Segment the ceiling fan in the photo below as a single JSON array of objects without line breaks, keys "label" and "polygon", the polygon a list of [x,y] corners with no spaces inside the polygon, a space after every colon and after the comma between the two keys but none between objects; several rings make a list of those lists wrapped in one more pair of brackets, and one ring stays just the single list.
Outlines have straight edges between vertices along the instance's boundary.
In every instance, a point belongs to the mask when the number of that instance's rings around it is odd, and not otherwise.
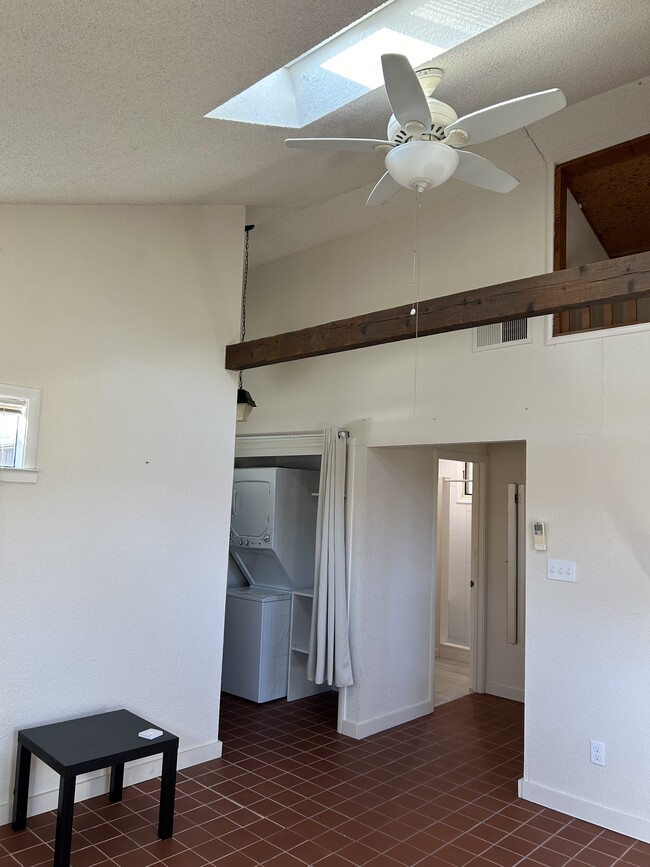
[{"label": "ceiling fan", "polygon": [[398,54],[383,54],[381,59],[386,91],[393,114],[389,120],[386,140],[343,138],[308,138],[286,139],[285,145],[296,148],[378,152],[384,154],[386,171],[372,191],[366,204],[371,206],[383,204],[403,187],[421,191],[441,185],[451,177],[495,192],[509,192],[518,185],[517,179],[488,160],[472,152],[458,149],[493,139],[541,119],[565,107],[566,99],[562,91],[556,88],[516,98],[482,109],[459,118],[453,108],[431,96],[442,79],[442,70],[428,67],[414,72],[406,56]]}]

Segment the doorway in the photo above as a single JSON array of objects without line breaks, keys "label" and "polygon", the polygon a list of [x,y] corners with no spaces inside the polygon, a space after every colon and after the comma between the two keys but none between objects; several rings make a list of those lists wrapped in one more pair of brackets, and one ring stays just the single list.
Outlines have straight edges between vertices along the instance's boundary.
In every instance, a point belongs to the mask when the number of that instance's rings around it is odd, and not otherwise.
[{"label": "doorway", "polygon": [[434,469],[437,488],[437,508],[434,525],[436,534],[435,551],[436,601],[433,625],[435,629],[434,654],[434,706],[451,700],[469,692],[486,693],[520,701],[524,700],[525,574],[526,527],[525,504],[526,447],[524,442],[500,442],[473,447],[451,446],[438,449]]},{"label": "doorway", "polygon": [[469,694],[472,558],[472,511],[474,462],[439,458],[438,466],[437,554],[436,558],[437,586],[434,707]]},{"label": "doorway", "polygon": [[434,707],[473,692],[485,692],[486,616],[487,577],[486,572],[486,504],[487,456],[439,450],[436,475],[437,495],[435,522],[436,552],[435,562],[436,584],[436,606],[434,670]]},{"label": "doorway", "polygon": [[[323,706],[337,726],[338,689],[314,683],[307,678],[307,663],[313,594],[313,558],[308,563],[304,546],[295,546],[295,534],[314,533],[323,440],[322,434],[261,435],[237,436],[234,465],[233,508],[235,503],[238,473],[244,474],[240,481],[250,489],[256,480],[262,479],[269,490],[275,490],[276,472],[283,474],[283,494],[288,505],[280,521],[277,501],[271,506],[262,498],[262,522],[274,520],[282,530],[279,566],[269,557],[250,560],[246,550],[231,549],[228,562],[222,671],[222,700],[234,707],[256,705],[272,719],[278,704],[312,697],[323,698]],[[282,568],[293,569],[288,584],[284,583]],[[259,517],[257,511],[248,509],[246,518]],[[237,500],[239,510],[245,512],[244,501],[240,496]],[[251,593],[251,582],[259,593]],[[283,597],[272,600],[271,594]],[[298,511],[293,504],[302,503]],[[261,505],[256,499],[252,506]],[[308,707],[319,707],[318,702]]]}]

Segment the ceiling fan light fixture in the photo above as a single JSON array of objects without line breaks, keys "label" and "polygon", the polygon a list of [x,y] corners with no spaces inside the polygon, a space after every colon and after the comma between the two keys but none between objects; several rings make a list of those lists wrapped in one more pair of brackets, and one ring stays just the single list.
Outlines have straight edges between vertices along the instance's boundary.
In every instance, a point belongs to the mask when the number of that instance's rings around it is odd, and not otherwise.
[{"label": "ceiling fan light fixture", "polygon": [[450,147],[440,142],[422,141],[404,143],[394,148],[386,155],[385,162],[386,169],[393,178],[404,187],[420,191],[430,189],[441,185],[451,178],[459,165],[459,155]]}]

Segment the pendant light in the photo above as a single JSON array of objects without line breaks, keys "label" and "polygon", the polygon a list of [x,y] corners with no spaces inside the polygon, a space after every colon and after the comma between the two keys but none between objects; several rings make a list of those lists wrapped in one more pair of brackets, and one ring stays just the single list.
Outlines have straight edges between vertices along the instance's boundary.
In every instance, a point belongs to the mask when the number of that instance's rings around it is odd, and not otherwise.
[{"label": "pendant light", "polygon": [[[255,225],[245,225],[245,240],[244,263],[242,295],[241,322],[241,331],[240,342],[244,343],[246,332],[246,311],[247,291],[249,260],[249,234]],[[246,422],[256,404],[251,395],[247,390],[243,388],[243,371],[240,369],[237,397],[237,408],[236,421]]]}]

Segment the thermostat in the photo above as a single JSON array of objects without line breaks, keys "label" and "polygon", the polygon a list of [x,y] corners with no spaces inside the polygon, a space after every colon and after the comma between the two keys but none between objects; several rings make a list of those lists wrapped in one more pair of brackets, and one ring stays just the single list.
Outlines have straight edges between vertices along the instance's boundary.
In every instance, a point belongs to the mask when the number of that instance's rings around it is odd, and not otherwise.
[{"label": "thermostat", "polygon": [[538,521],[534,521],[533,524],[534,548],[539,551],[544,551],[547,549],[545,527],[544,522]]}]

